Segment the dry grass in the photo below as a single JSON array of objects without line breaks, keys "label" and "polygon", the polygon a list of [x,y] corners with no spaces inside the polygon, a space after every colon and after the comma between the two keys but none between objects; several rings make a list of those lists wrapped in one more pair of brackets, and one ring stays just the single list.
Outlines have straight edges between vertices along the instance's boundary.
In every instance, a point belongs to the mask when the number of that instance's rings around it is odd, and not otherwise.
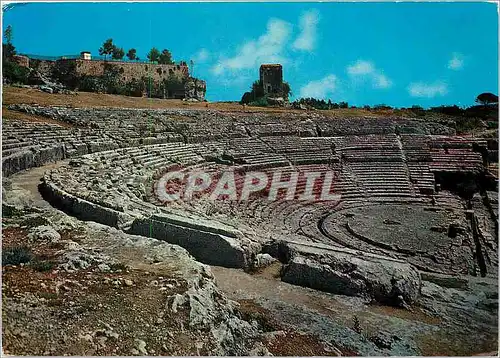
[{"label": "dry grass", "polygon": [[[199,103],[183,102],[182,100],[133,97],[118,95],[92,93],[88,92],[80,92],[76,95],[56,94],[51,94],[40,91],[36,89],[5,86],[3,89],[3,105],[19,103],[30,104],[38,104],[44,106],[67,106],[79,108],[83,108],[87,107],[94,108],[102,107],[107,108],[123,108],[162,109],[175,108],[180,109],[191,108],[227,111],[241,111],[245,108],[237,103],[222,102],[218,103]],[[250,111],[281,111],[284,109],[250,108],[246,108]]]},{"label": "dry grass", "polygon": [[[129,108],[152,109],[184,109],[189,108],[205,110],[212,110],[236,112],[245,112],[288,113],[303,113],[307,111],[292,109],[264,107],[252,107],[248,106],[244,107],[236,102],[210,102],[199,103],[183,102],[182,100],[132,97],[119,95],[103,94],[84,92],[80,92],[76,95],[54,94],[46,93],[36,89],[5,86],[3,88],[3,106],[19,103],[30,104],[37,104],[43,106],[66,106],[80,108]],[[347,109],[339,109],[319,111],[308,111],[310,113],[315,113],[339,118],[360,117],[386,117],[390,116],[415,117],[411,111],[401,110],[373,110],[369,111],[361,108],[349,108]],[[11,113],[5,111],[5,106],[4,111],[9,116],[13,118]]]},{"label": "dry grass", "polygon": [[56,124],[65,127],[70,128],[74,126],[66,122],[55,120],[45,117],[35,115],[16,111],[10,110],[4,105],[2,108],[2,119],[15,120],[19,120],[31,122]]}]

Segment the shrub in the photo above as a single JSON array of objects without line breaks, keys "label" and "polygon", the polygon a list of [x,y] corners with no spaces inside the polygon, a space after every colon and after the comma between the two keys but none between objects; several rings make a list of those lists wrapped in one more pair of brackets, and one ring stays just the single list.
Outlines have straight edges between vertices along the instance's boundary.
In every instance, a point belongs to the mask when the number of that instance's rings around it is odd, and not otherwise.
[{"label": "shrub", "polygon": [[464,110],[457,106],[458,105],[455,105],[451,106],[447,106],[431,107],[430,110],[432,112],[439,113],[452,116],[460,116],[464,115]]},{"label": "shrub", "polygon": [[374,106],[374,109],[379,110],[389,110],[393,108],[385,104],[378,104]]},{"label": "shrub", "polygon": [[327,103],[324,99],[319,100],[315,98],[299,98],[301,99],[297,100],[293,103],[294,107],[298,107],[300,105],[304,105],[307,107],[311,107],[320,110],[326,110],[334,108],[338,108],[338,105],[335,107],[336,104],[332,103],[330,99]]},{"label": "shrub", "polygon": [[68,87],[73,89],[77,87],[80,80],[76,73],[76,63],[72,61],[56,61],[55,65],[53,66],[51,74],[52,78]]},{"label": "shrub", "polygon": [[2,68],[2,76],[10,83],[28,84],[28,80],[30,72],[28,68],[20,66],[16,63],[8,60],[4,62]]},{"label": "shrub", "polygon": [[469,131],[477,129],[483,129],[484,127],[484,123],[478,118],[474,118],[460,117],[462,118],[459,118],[455,121],[456,125],[456,130],[458,134],[469,132]]},{"label": "shrub", "polygon": [[358,319],[357,315],[354,315],[353,320],[353,329],[356,333],[361,334],[362,331],[359,319]]},{"label": "shrub", "polygon": [[46,272],[51,270],[55,267],[55,263],[52,261],[45,261],[35,260],[31,262],[30,265],[33,269],[39,272]]},{"label": "shrub", "polygon": [[2,251],[2,266],[9,265],[18,265],[22,263],[28,263],[32,258],[32,254],[29,248],[25,246],[13,246],[15,247],[4,248]]},{"label": "shrub", "polygon": [[266,107],[268,106],[267,98],[265,97],[259,97],[261,98],[256,98],[258,99],[254,101],[249,103],[249,105],[253,106]]},{"label": "shrub", "polygon": [[132,79],[131,81],[126,84],[127,95],[137,97],[141,97],[144,91],[146,86],[144,82],[140,80]]},{"label": "shrub", "polygon": [[245,92],[240,101],[240,104],[248,104],[252,101],[253,97],[252,93],[250,92]]},{"label": "shrub", "polygon": [[113,271],[127,272],[129,268],[128,266],[122,263],[113,263],[109,265],[109,266],[112,272]]},{"label": "shrub", "polygon": [[97,77],[91,76],[82,76],[80,80],[79,86],[79,90],[81,91],[88,92],[98,92],[102,89],[99,83],[99,79]]}]

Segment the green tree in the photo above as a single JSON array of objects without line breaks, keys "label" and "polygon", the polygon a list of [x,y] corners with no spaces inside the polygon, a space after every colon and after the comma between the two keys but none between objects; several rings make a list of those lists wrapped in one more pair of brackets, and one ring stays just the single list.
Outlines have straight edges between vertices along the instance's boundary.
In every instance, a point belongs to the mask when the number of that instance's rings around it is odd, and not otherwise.
[{"label": "green tree", "polygon": [[293,95],[291,88],[288,82],[283,82],[282,87],[283,96],[286,98]]},{"label": "green tree", "polygon": [[255,100],[256,99],[264,96],[264,89],[262,84],[260,80],[254,81],[251,88],[251,92]]},{"label": "green tree", "polygon": [[492,93],[481,93],[481,94],[477,96],[476,101],[478,103],[485,105],[493,103],[498,103],[498,96]]},{"label": "green tree", "polygon": [[131,50],[130,48],[126,55],[127,56],[129,60],[133,61],[133,60],[137,59],[136,53],[136,49],[132,48]]},{"label": "green tree", "polygon": [[7,59],[11,59],[16,53],[15,46],[11,43],[12,39],[12,28],[9,24],[4,32],[5,43],[2,44],[3,56],[4,61]]},{"label": "green tree", "polygon": [[173,64],[171,53],[166,49],[164,49],[159,56],[158,63],[163,64]]},{"label": "green tree", "polygon": [[251,92],[245,92],[243,95],[241,101],[240,99],[240,104],[247,104],[251,102],[253,100],[253,96]]},{"label": "green tree", "polygon": [[112,54],[115,48],[114,43],[113,45],[113,41],[110,37],[110,39],[108,39],[104,42],[102,47],[99,48],[99,53],[101,56],[104,55],[106,59],[107,56]]},{"label": "green tree", "polygon": [[13,83],[28,84],[28,80],[30,71],[28,68],[20,66],[16,63],[8,60],[3,62],[2,67],[2,76],[6,79],[8,83]]},{"label": "green tree", "polygon": [[149,61],[154,62],[158,61],[160,57],[160,53],[158,49],[154,47],[153,47],[147,55],[147,59],[148,57]]},{"label": "green tree", "polygon": [[125,54],[123,48],[114,47],[112,53],[112,59],[121,60],[124,56]]},{"label": "green tree", "polygon": [[11,25],[8,25],[4,32],[4,37],[5,39],[7,44],[11,44],[13,36],[12,32],[12,28]]},{"label": "green tree", "polygon": [[16,53],[15,47],[10,43],[4,43],[3,45],[2,43],[3,52],[3,56],[4,60],[7,59],[11,59]]}]

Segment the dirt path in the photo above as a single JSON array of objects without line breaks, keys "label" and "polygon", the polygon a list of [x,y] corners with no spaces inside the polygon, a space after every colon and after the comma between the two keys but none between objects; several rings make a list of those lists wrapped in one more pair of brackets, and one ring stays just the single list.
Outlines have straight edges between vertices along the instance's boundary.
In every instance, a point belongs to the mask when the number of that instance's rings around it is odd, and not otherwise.
[{"label": "dirt path", "polygon": [[[242,302],[250,302],[267,310],[270,316],[280,321],[285,326],[295,327],[298,331],[306,332],[323,341],[333,341],[327,332],[335,332],[337,340],[344,334],[342,341],[347,342],[352,339],[352,346],[357,346],[359,354],[420,355],[468,355],[497,350],[497,342],[495,332],[484,336],[484,332],[475,336],[466,331],[460,322],[453,322],[455,314],[464,317],[474,311],[474,307],[468,307],[469,313],[458,309],[453,312],[455,304],[447,308],[445,316],[431,314],[425,307],[414,306],[412,311],[386,306],[371,304],[359,298],[335,295],[293,285],[280,281],[279,276],[280,265],[276,265],[252,276],[240,270],[217,267],[211,267],[219,287],[232,299]],[[401,345],[393,344],[389,351],[384,347],[377,347],[381,334],[383,338],[392,335],[399,337]],[[361,334],[353,336],[354,320],[358,320]],[[376,341],[375,347],[366,346],[366,342]],[[458,291],[450,290],[450,295],[456,295]],[[481,324],[479,316],[474,324]],[[380,353],[372,350],[381,348]],[[443,302],[441,307],[446,307],[447,303]],[[333,340],[337,346],[340,341]],[[358,342],[357,336],[362,337]],[[439,290],[446,291],[445,287]],[[481,336],[481,342],[477,339]],[[350,348],[347,344],[344,348]]]}]

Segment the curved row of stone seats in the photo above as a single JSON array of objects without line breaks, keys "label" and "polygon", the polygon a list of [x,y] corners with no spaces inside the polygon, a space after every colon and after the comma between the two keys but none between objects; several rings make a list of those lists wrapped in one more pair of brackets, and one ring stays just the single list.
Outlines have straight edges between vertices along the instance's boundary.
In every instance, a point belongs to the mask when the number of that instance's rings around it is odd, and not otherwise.
[{"label": "curved row of stone seats", "polygon": [[[283,199],[270,201],[265,197],[261,199],[256,199],[244,204],[240,208],[243,217],[253,222],[255,227],[265,232],[272,232],[275,234],[279,232],[284,235],[293,233],[296,234],[301,230],[298,219],[305,215],[313,211],[317,211],[319,207],[326,208],[331,211],[333,207],[338,205],[339,201],[305,201],[299,200],[300,194],[304,192],[306,182],[304,177],[299,175],[299,179],[297,186],[296,196],[294,200],[283,200],[284,191],[280,197]],[[336,176],[331,187],[331,193],[337,194],[346,193],[345,197],[341,195],[340,200],[354,200],[363,196],[363,194],[357,186],[351,183],[349,188],[341,174]],[[323,173],[333,170],[334,172],[340,169],[339,165],[334,168],[324,165],[304,165],[306,166],[288,167],[285,169],[281,169],[282,175],[293,172],[306,173],[312,172]],[[320,194],[322,189],[322,185],[316,185],[313,190],[317,200],[320,199]],[[316,237],[306,235],[307,240],[326,242],[320,236]],[[297,218],[296,222],[290,218]]]},{"label": "curved row of stone seats", "polygon": [[394,134],[381,135],[371,134],[366,135],[358,135],[338,137],[333,137],[332,140],[334,144],[335,150],[340,151],[351,149],[374,149],[372,148],[381,149],[399,149],[400,147],[398,140],[398,137]]},{"label": "curved row of stone seats", "polygon": [[2,172],[5,177],[15,173],[29,168],[36,167],[61,160],[65,158],[65,147],[61,144],[54,144],[49,146],[32,146],[15,151],[8,155],[2,155]]},{"label": "curved row of stone seats", "polygon": [[307,151],[322,151],[333,154],[332,149],[333,142],[331,138],[319,137],[310,137],[288,136],[272,136],[268,137],[263,137],[262,141],[268,144],[268,146],[278,153],[287,153]]},{"label": "curved row of stone seats", "polygon": [[[312,113],[296,114],[292,113],[284,115],[278,114],[247,113],[237,116],[232,113],[198,110],[158,110],[136,109],[112,109],[104,108],[96,109],[58,108],[21,105],[22,108],[16,104],[15,109],[40,115],[78,125],[101,129],[120,128],[126,131],[134,131],[140,133],[142,137],[149,132],[182,132],[189,141],[211,138],[211,140],[227,137],[241,137],[249,134],[262,136],[277,135],[322,136],[364,134],[412,133],[453,135],[454,131],[450,128],[434,122],[396,118],[378,119],[360,118],[336,119]],[[200,138],[196,140],[197,134],[202,134]]]},{"label": "curved row of stone seats", "polygon": [[431,137],[427,135],[413,134],[401,134],[400,136],[400,140],[402,144],[403,149],[412,148],[416,148],[429,147],[430,138]]},{"label": "curved row of stone seats", "polygon": [[224,150],[230,152],[234,159],[247,154],[264,153],[268,153],[272,150],[266,143],[259,138],[253,137],[249,137],[245,138],[237,138],[231,139],[223,143]]},{"label": "curved row of stone seats", "polygon": [[186,142],[193,143],[197,143],[211,141],[223,141],[229,138],[240,138],[249,137],[245,127],[234,120],[216,116],[215,118],[211,118],[192,120],[188,122],[182,122],[178,121],[171,123],[165,123],[168,125],[173,125],[176,132],[182,133],[185,138]]},{"label": "curved row of stone seats", "polygon": [[341,159],[350,162],[403,162],[404,157],[402,151],[398,148],[372,149],[366,148],[361,149],[345,149],[341,151]]},{"label": "curved row of stone seats", "polygon": [[431,148],[454,148],[458,149],[463,148],[470,148],[470,149],[482,147],[487,148],[488,146],[487,140],[481,138],[477,138],[464,136],[452,136],[454,137],[446,136],[432,136],[430,139],[430,144]]},{"label": "curved row of stone seats", "polygon": [[[141,202],[146,198],[146,187],[156,171],[162,170],[175,163],[188,165],[194,163],[204,161],[196,152],[199,146],[186,144],[172,143],[171,144],[155,145],[143,147],[120,149],[87,155],[71,163],[73,167],[64,167],[51,172],[50,179],[62,189],[73,195],[108,208],[120,211],[138,209],[144,209],[145,203]],[[150,208],[142,213],[155,210]],[[120,202],[119,206],[112,204]]]},{"label": "curved row of stone seats", "polygon": [[3,174],[9,175],[21,170],[27,169],[33,166],[38,166],[58,160],[77,157],[86,154],[127,147],[158,143],[169,143],[183,141],[182,135],[176,133],[166,132],[156,137],[134,138],[127,137],[128,132],[121,132],[115,129],[112,134],[104,131],[88,128],[68,128],[53,124],[45,124],[6,120],[3,124],[3,133],[4,141],[2,149],[4,167]]},{"label": "curved row of stone seats", "polygon": [[283,137],[272,136],[274,137],[263,137],[262,140],[277,153],[282,154],[294,165],[320,164],[323,163],[327,164],[333,162],[337,162],[340,160],[338,155],[334,154],[332,150],[332,143],[330,138],[316,137],[299,137],[297,136]]},{"label": "curved row of stone seats", "polygon": [[359,136],[337,137],[333,138],[336,153],[340,155],[343,160],[351,162],[364,161],[374,161],[378,162],[387,161],[403,161],[403,156],[397,136],[394,134],[389,134],[387,135],[367,135]]},{"label": "curved row of stone seats", "polygon": [[[164,133],[183,133],[182,139],[191,142],[197,142],[207,140],[221,139],[229,137],[238,137],[247,135],[244,127],[235,125],[233,121],[223,120],[219,121],[201,111],[157,110],[120,109],[109,109],[105,108],[97,109],[60,108],[32,106],[28,106],[17,110],[40,115],[88,128],[105,130],[118,138],[162,137]],[[68,120],[69,117],[79,118],[77,123],[73,120]],[[145,142],[142,144],[153,144],[154,142]],[[186,121],[179,121],[179,116]],[[200,117],[205,120],[200,121]]]},{"label": "curved row of stone seats", "polygon": [[[272,233],[274,237],[281,235],[287,237],[291,235],[302,235],[301,229],[297,222],[290,223],[289,218],[294,217],[301,218],[304,213],[308,208],[312,208],[320,204],[319,203],[309,204],[303,202],[297,201],[280,200],[271,202],[262,201],[254,213],[256,220],[254,220],[254,225],[257,229],[256,230],[264,235],[267,233]],[[304,235],[304,240],[311,241],[315,240]],[[321,241],[320,237],[316,238],[316,240]]]},{"label": "curved row of stone seats", "polygon": [[427,121],[391,118],[375,118],[371,119],[365,118],[350,118],[348,119],[339,119],[328,121],[317,121],[318,135],[329,137],[335,136],[354,135],[383,134],[431,134],[454,135],[455,131],[451,128],[441,124]]},{"label": "curved row of stone seats", "polygon": [[465,204],[455,195],[447,191],[439,191],[434,194],[433,206],[439,209],[461,210],[465,210],[466,208]]},{"label": "curved row of stone seats", "polygon": [[481,154],[473,151],[472,149],[467,148],[465,149],[431,149],[431,156],[432,160],[429,164],[431,171],[439,172],[442,171],[468,171],[477,172],[483,170],[483,160]]},{"label": "curved row of stone seats", "polygon": [[430,170],[429,165],[425,163],[408,162],[407,164],[411,181],[418,190],[420,194],[429,195],[434,194],[435,190],[435,179],[434,175]]},{"label": "curved row of stone seats", "polygon": [[[180,116],[174,112],[164,113],[163,111],[155,112],[157,127],[156,131],[163,130],[172,131],[178,133],[182,133],[185,141],[191,143],[197,143],[209,141],[222,141],[228,138],[236,138],[247,137],[248,134],[244,126],[236,121],[236,119],[223,113],[213,112],[209,116],[207,112],[195,111],[188,116],[184,115]],[[176,117],[172,118],[173,114]]]},{"label": "curved row of stone seats", "polygon": [[14,152],[29,149],[29,148],[34,146],[34,142],[29,140],[30,139],[13,138],[9,138],[7,139],[3,139],[2,142],[2,154],[3,156],[7,156],[14,153]]},{"label": "curved row of stone seats", "polygon": [[415,195],[408,174],[406,165],[401,162],[353,162],[345,165],[349,167],[358,183],[362,186],[363,190],[369,198],[374,197],[384,197],[388,196],[403,197],[410,197]]},{"label": "curved row of stone seats", "polygon": [[130,129],[139,126],[156,124],[171,116],[181,116],[188,119],[195,118],[200,114],[195,111],[164,110],[113,108],[81,108],[59,107],[56,106],[46,107],[36,105],[34,106],[22,104],[15,104],[8,107],[10,109],[54,119],[84,127],[100,128],[119,127]]},{"label": "curved row of stone seats", "polygon": [[234,163],[244,165],[249,170],[259,170],[269,168],[275,166],[285,166],[290,164],[284,156],[273,152],[269,146],[259,138],[252,137],[248,138],[238,138],[230,140],[223,144],[224,152],[221,159]]},{"label": "curved row of stone seats", "polygon": [[486,148],[487,142],[481,139],[464,137],[431,136],[401,136],[401,140],[407,161],[418,162],[433,162],[428,164],[432,171],[479,171],[483,164],[481,153],[474,151],[480,148]]},{"label": "curved row of stone seats", "polygon": [[426,147],[424,146],[420,148],[409,148],[405,147],[403,151],[405,161],[410,162],[428,162],[432,161],[431,152],[429,147],[428,146]]},{"label": "curved row of stone seats", "polygon": [[305,151],[303,152],[292,152],[284,154],[285,158],[293,165],[297,166],[297,165],[320,164],[324,164],[337,163],[340,161],[340,157],[338,155],[329,153],[324,151]]},{"label": "curved row of stone seats", "polygon": [[330,137],[339,136],[363,135],[374,134],[385,134],[396,133],[396,127],[393,120],[388,120],[382,121],[362,118],[351,118],[349,119],[339,119],[334,121],[317,123],[319,137],[320,136]]},{"label": "curved row of stone seats", "polygon": [[365,198],[366,194],[363,187],[361,183],[358,182],[355,175],[352,171],[348,166],[344,166],[337,181],[334,185],[334,191],[338,192],[341,196],[341,201],[354,200],[359,200]]},{"label": "curved row of stone seats", "polygon": [[304,240],[318,243],[322,243],[338,247],[342,246],[333,241],[328,237],[323,234],[318,225],[323,217],[329,213],[335,212],[341,206],[343,202],[323,202],[312,205],[304,205],[296,207],[294,211],[290,213],[284,219],[283,225],[289,229],[290,234],[299,235],[307,239]]},{"label": "curved row of stone seats", "polygon": [[[61,188],[71,194],[107,207],[111,207],[114,201],[122,202],[115,199],[122,197],[124,192],[130,199],[130,194],[141,200],[145,198],[147,181],[151,179],[155,172],[166,168],[174,163],[188,165],[200,162],[204,160],[196,151],[200,149],[197,145],[178,143],[169,143],[165,144],[155,145],[133,148],[126,148],[85,155],[81,159],[72,162],[73,167],[65,167],[55,172],[51,179]],[[104,200],[103,196],[110,198]]]},{"label": "curved row of stone seats", "polygon": [[316,125],[311,121],[294,121],[292,120],[288,121],[284,120],[280,123],[256,124],[247,124],[246,127],[250,135],[253,136],[263,137],[268,136],[288,136],[311,137],[317,137]]},{"label": "curved row of stone seats", "polygon": [[[290,173],[299,172],[299,179],[297,185],[295,200],[280,200],[286,193],[280,192],[277,200],[268,201],[267,196],[253,195],[247,200],[241,202],[231,203],[227,202],[231,200],[218,201],[212,204],[216,207],[215,212],[224,212],[228,215],[234,215],[243,218],[245,222],[251,222],[257,227],[264,230],[267,228],[274,233],[278,230],[276,219],[281,223],[281,229],[284,233],[287,230],[285,224],[287,213],[293,213],[295,209],[307,205],[315,205],[313,203],[297,200],[304,190],[306,185],[306,180],[302,173],[313,172],[324,173],[333,169],[328,166],[322,165],[310,165],[306,166],[275,168],[266,171],[270,179],[276,171],[280,172],[282,180],[286,181]],[[214,173],[220,173],[227,168],[226,166],[207,163],[187,168],[185,172],[195,169],[199,169],[215,177]],[[235,185],[238,192],[240,193],[244,184],[245,174],[245,168],[243,166],[234,168],[235,176]],[[206,203],[202,200],[193,200],[185,204],[186,208],[191,207],[197,212],[203,212],[207,208]],[[318,198],[321,191],[322,187],[319,185],[314,185],[313,192]],[[157,202],[154,197],[152,202]],[[211,187],[215,186],[213,181]],[[222,221],[226,222],[223,217]]]},{"label": "curved row of stone seats", "polygon": [[[224,230],[222,224],[208,223],[191,211],[192,221],[185,216],[180,216],[175,219],[170,209],[166,212],[157,206],[143,201],[142,193],[138,194],[131,190],[129,179],[141,178],[138,184],[143,184],[146,179],[152,176],[153,170],[142,165],[148,161],[148,154],[156,155],[164,160],[166,166],[174,164],[166,158],[173,158],[180,164],[186,156],[187,148],[191,148],[191,157],[196,157],[198,161],[203,159],[195,152],[201,149],[196,145],[185,144],[182,151],[172,145],[160,145],[104,152],[87,155],[72,162],[72,166],[66,166],[48,172],[44,179],[44,194],[47,199],[64,210],[84,220],[91,220],[117,227],[131,233],[153,237],[181,245],[190,251],[195,257],[203,262],[231,267],[248,267],[251,254],[260,250],[251,242],[238,234],[227,234],[233,231]],[[116,164],[119,157],[128,155],[129,164],[125,166]]]},{"label": "curved row of stone seats", "polygon": [[290,162],[283,156],[278,154],[274,154],[270,153],[265,155],[260,154],[252,155],[247,155],[240,158],[243,162],[243,167],[248,171],[258,171],[271,168],[282,167],[290,166]]}]

